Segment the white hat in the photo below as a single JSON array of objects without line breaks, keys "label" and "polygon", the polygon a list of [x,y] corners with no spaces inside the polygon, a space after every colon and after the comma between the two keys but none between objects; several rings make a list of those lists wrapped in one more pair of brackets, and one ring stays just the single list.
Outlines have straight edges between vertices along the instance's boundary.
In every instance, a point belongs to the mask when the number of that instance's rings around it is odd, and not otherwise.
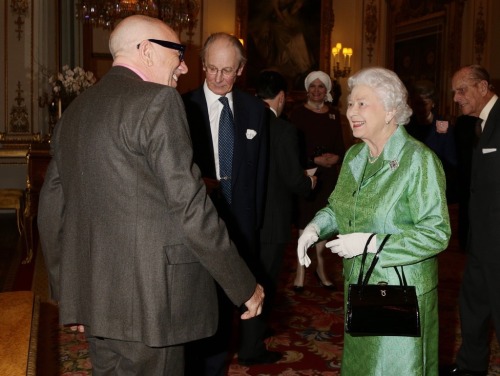
[{"label": "white hat", "polygon": [[308,90],[310,85],[314,80],[319,79],[325,86],[327,90],[327,94],[326,99],[327,102],[332,102],[333,100],[331,93],[332,85],[331,79],[328,74],[322,71],[311,71],[313,72],[309,73],[305,79],[305,87],[306,91]]}]

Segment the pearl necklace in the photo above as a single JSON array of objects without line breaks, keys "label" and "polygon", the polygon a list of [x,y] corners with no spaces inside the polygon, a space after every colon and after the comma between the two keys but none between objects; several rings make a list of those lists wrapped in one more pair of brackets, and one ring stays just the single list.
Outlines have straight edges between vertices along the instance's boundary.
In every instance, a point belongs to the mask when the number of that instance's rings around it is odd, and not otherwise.
[{"label": "pearl necklace", "polygon": [[308,100],[307,103],[308,106],[313,110],[317,112],[320,112],[324,105],[324,102],[320,104],[317,104],[312,102]]},{"label": "pearl necklace", "polygon": [[371,164],[374,164],[378,159],[380,156],[380,154],[376,156],[372,156],[370,152],[368,158],[368,162]]}]

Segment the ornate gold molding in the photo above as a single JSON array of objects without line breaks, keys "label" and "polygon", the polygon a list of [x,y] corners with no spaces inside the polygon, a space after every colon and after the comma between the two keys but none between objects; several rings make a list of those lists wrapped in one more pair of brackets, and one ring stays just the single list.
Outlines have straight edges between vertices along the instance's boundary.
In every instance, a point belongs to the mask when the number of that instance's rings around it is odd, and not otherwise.
[{"label": "ornate gold molding", "polygon": [[474,34],[475,50],[476,60],[477,64],[481,64],[482,59],[484,51],[484,46],[486,39],[486,30],[484,17],[483,6],[482,1],[479,6],[478,11],[476,17],[475,29]]},{"label": "ornate gold molding", "polygon": [[29,132],[29,125],[28,112],[25,104],[25,100],[22,95],[24,91],[21,87],[21,83],[22,82],[18,81],[17,95],[15,101],[18,103],[12,107],[10,112],[9,127],[10,132],[15,133],[25,133]]},{"label": "ornate gold molding", "polygon": [[13,12],[14,13],[18,15],[18,16],[15,22],[17,29],[15,30],[18,34],[18,40],[21,40],[21,35],[23,31],[24,19],[28,11],[29,7],[29,1],[27,0],[11,0],[11,8]]},{"label": "ornate gold molding", "polygon": [[366,4],[365,11],[365,19],[364,21],[365,31],[364,35],[366,44],[367,44],[368,58],[369,62],[371,63],[373,55],[374,45],[376,41],[377,37],[378,25],[378,19],[377,14],[378,12],[377,5],[374,0],[372,0]]}]

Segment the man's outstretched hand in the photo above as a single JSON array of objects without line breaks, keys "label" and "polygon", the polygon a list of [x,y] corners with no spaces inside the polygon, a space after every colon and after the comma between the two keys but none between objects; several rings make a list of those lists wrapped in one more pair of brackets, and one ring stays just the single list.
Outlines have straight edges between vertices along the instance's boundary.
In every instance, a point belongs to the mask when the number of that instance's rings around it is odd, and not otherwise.
[{"label": "man's outstretched hand", "polygon": [[263,306],[264,300],[264,296],[265,296],[263,287],[259,284],[257,284],[254,292],[252,296],[245,304],[248,310],[241,315],[241,319],[248,319],[252,318],[261,314]]}]

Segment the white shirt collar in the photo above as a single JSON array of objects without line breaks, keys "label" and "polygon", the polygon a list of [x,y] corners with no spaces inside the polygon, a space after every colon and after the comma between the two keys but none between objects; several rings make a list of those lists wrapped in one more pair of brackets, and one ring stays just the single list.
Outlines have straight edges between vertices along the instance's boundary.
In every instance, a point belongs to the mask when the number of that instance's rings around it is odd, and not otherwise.
[{"label": "white shirt collar", "polygon": [[482,125],[482,126],[484,130],[484,125],[488,117],[491,110],[496,102],[498,98],[499,97],[495,94],[488,102],[483,109],[480,114],[479,117],[483,120]]},{"label": "white shirt collar", "polygon": [[[208,108],[211,109],[214,103],[217,102],[219,103],[222,108],[222,104],[218,101],[221,96],[212,92],[208,87],[208,86],[205,79],[205,81],[203,87],[204,92]],[[227,99],[228,97],[229,104],[232,110],[233,110],[233,103],[232,92],[230,92],[226,94]]]}]

